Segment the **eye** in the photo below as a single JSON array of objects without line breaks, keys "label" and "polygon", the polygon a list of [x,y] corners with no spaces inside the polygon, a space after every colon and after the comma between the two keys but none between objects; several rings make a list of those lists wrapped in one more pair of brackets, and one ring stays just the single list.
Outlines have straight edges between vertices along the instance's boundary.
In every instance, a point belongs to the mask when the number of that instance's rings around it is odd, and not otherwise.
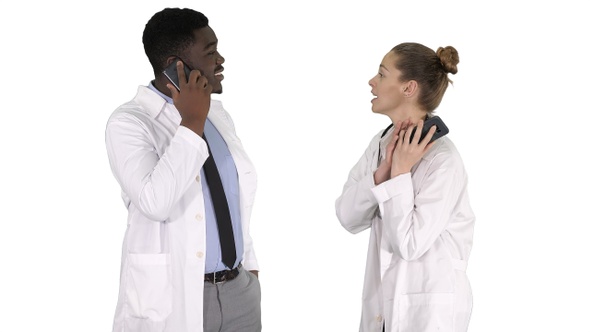
[{"label": "eye", "polygon": [[385,76],[380,72],[378,72],[379,77],[382,78]]},{"label": "eye", "polygon": [[213,50],[210,52],[206,54],[211,56],[217,53],[217,49]]}]

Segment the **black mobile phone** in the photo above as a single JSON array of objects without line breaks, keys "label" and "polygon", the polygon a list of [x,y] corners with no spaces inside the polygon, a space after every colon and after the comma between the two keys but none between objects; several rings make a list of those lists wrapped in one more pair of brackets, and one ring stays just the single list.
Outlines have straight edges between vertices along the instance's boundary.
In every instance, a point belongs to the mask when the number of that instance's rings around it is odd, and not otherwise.
[{"label": "black mobile phone", "polygon": [[[432,126],[436,124],[436,130],[430,142],[437,140],[439,138],[444,136],[450,132],[448,128],[439,116],[433,116],[424,121],[424,124],[419,141],[419,143],[422,141],[429,131]],[[415,127],[410,137],[410,142],[411,142],[417,128]]]},{"label": "black mobile phone", "polygon": [[178,61],[182,61],[185,75],[186,79],[188,80],[191,70],[191,69],[186,63],[180,59],[176,59],[168,66],[167,66],[163,72],[164,74],[171,82],[176,88],[179,92],[180,91],[180,87],[177,69],[177,63]]}]

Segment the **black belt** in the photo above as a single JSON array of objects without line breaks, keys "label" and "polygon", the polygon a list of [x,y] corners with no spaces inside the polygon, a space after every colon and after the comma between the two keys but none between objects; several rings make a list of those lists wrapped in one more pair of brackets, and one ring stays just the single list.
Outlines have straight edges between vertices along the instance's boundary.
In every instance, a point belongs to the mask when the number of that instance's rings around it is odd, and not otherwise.
[{"label": "black belt", "polygon": [[204,281],[213,283],[214,284],[220,283],[232,280],[236,278],[239,274],[239,270],[242,266],[241,262],[237,267],[231,270],[224,270],[216,272],[210,273],[204,275]]}]

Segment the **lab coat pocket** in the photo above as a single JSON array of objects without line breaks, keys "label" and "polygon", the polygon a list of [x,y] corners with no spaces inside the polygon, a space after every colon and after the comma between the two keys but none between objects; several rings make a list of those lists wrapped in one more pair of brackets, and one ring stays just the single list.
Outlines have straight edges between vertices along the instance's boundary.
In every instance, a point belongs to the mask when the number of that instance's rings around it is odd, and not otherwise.
[{"label": "lab coat pocket", "polygon": [[128,310],[128,324],[135,326],[142,326],[141,331],[162,331],[165,325],[165,321],[171,312],[172,308],[172,290],[169,265],[169,254],[128,254],[128,269],[126,295]]},{"label": "lab coat pocket", "polygon": [[408,294],[402,295],[401,299],[399,316],[400,324],[400,332],[428,332],[432,331],[443,332],[450,332],[454,331],[454,299],[455,295],[452,293],[418,293],[416,294]]}]

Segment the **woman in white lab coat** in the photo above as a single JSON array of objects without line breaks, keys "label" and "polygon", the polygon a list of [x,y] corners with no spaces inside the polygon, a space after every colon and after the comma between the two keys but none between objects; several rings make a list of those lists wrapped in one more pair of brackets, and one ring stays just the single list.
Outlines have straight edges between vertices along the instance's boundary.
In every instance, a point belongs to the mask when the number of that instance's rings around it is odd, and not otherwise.
[{"label": "woman in white lab coat", "polygon": [[419,135],[411,139],[411,133],[414,128],[421,132],[424,120],[430,117],[441,101],[449,82],[448,73],[455,74],[459,60],[457,51],[452,47],[441,47],[436,52],[418,43],[404,43],[396,46],[383,58],[377,75],[369,81],[373,93],[372,112],[388,116],[394,125],[377,133],[360,159],[350,172],[342,193],[336,202],[336,213],[343,227],[354,234],[370,228],[371,233],[366,268],[360,331],[380,332],[385,331],[467,331],[472,305],[471,289],[465,272],[472,245],[474,217],[467,195],[467,175],[458,151],[447,136],[429,142],[435,131],[434,126],[422,141],[418,142]]}]

